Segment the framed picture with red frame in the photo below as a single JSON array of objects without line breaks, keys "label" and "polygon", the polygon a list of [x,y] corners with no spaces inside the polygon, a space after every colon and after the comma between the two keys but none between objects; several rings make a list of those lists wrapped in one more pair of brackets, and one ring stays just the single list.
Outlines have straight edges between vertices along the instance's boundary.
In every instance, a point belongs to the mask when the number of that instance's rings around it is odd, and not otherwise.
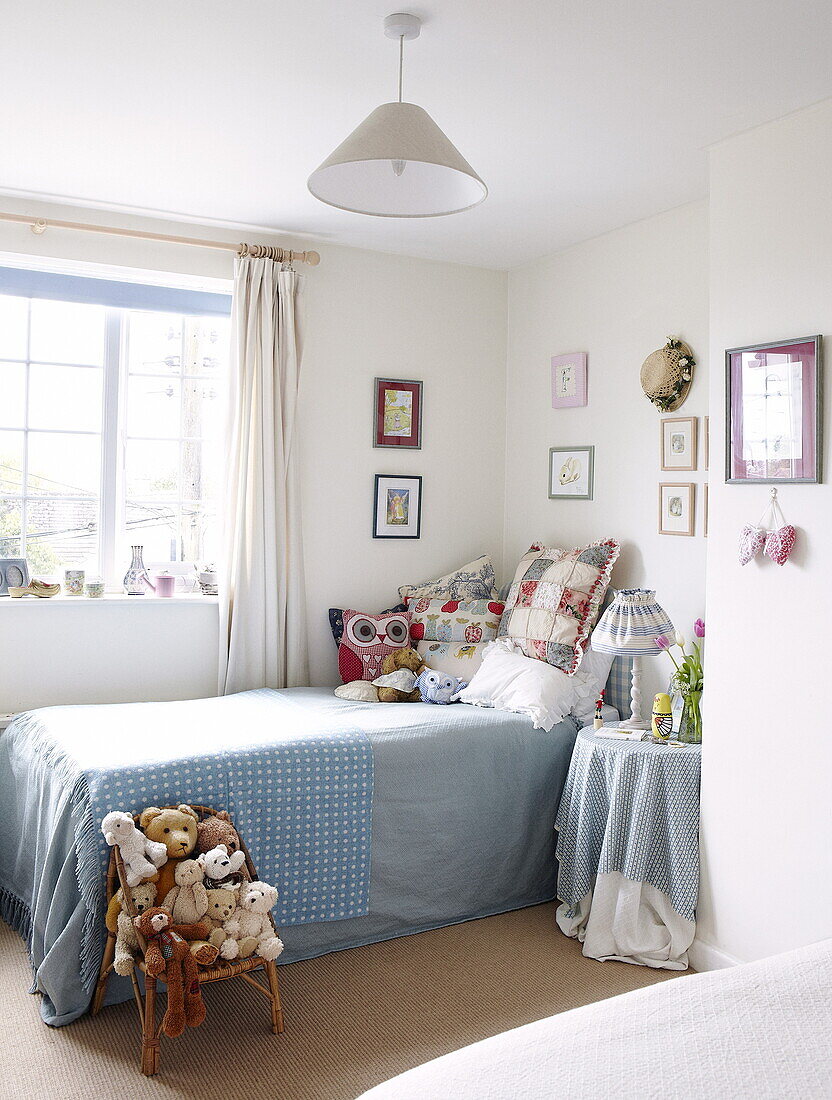
[{"label": "framed picture with red frame", "polygon": [[374,382],[375,391],[374,412],[374,447],[393,447],[421,449],[423,385],[422,381],[376,378]]}]

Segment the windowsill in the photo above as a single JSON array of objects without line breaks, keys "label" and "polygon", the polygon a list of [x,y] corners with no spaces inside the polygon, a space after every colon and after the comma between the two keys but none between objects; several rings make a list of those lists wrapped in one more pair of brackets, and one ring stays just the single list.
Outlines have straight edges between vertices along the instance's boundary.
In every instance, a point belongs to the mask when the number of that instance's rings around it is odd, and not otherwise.
[{"label": "windowsill", "polygon": [[0,607],[7,605],[42,605],[81,606],[85,607],[97,605],[142,605],[146,604],[159,605],[180,605],[184,604],[195,605],[201,604],[214,605],[218,603],[218,596],[206,596],[199,593],[182,593],[170,598],[164,598],[151,595],[137,596],[128,596],[122,593],[106,593],[102,598],[90,598],[83,596],[68,596],[60,594],[50,598],[25,597],[15,598],[0,595]]}]

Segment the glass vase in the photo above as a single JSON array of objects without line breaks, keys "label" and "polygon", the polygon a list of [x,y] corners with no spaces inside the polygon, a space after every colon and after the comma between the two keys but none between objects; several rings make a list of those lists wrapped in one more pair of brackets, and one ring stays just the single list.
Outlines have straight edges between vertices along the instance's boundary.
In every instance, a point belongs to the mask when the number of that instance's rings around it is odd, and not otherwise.
[{"label": "glass vase", "polygon": [[693,691],[685,695],[682,715],[678,738],[681,742],[689,744],[700,744],[702,740],[701,692]]},{"label": "glass vase", "polygon": [[134,545],[131,547],[132,553],[132,562],[124,578],[124,590],[127,595],[145,595],[147,588],[147,574],[143,559],[143,545]]}]

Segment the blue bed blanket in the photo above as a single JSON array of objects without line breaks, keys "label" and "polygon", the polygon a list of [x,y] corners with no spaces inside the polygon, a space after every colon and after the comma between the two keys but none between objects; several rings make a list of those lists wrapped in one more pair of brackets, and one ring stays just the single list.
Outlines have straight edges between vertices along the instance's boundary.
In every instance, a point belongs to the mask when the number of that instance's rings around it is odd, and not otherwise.
[{"label": "blue bed blanket", "polygon": [[0,913],[28,939],[38,989],[43,993],[46,1019],[63,1023],[85,1009],[96,981],[104,946],[105,872],[110,853],[100,829],[101,818],[113,808],[138,813],[147,805],[187,802],[228,809],[245,840],[259,875],[279,889],[274,915],[280,927],[365,915],[369,902],[373,765],[371,744],[360,730],[299,705],[292,695],[264,689],[222,698],[182,702],[47,708],[18,716],[0,742]]}]

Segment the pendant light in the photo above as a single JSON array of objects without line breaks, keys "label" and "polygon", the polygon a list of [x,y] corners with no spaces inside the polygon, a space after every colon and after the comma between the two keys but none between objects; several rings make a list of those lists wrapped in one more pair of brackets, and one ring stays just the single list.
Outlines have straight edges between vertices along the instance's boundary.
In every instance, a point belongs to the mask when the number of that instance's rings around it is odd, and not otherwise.
[{"label": "pendant light", "polygon": [[402,101],[403,41],[418,38],[422,21],[412,14],[398,13],[387,17],[384,22],[385,35],[399,41],[398,100],[378,106],[309,177],[308,188],[313,195],[324,203],[348,211],[383,217],[418,218],[452,214],[471,208],[487,197],[487,186],[422,107]]}]

